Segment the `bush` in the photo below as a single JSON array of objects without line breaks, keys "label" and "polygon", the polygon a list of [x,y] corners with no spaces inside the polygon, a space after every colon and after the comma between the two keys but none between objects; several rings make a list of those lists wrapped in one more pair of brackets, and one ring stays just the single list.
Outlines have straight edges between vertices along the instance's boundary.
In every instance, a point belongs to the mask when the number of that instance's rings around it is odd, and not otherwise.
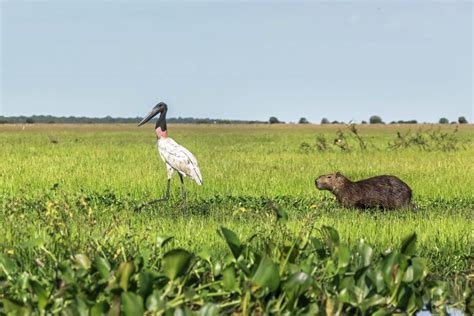
[{"label": "bush", "polygon": [[397,124],[418,124],[417,120],[411,120],[403,121],[405,120],[401,120],[397,121]]},{"label": "bush", "polygon": [[447,118],[443,117],[439,119],[439,124],[449,124],[449,120]]},{"label": "bush", "polygon": [[[384,253],[378,253],[362,238],[354,249],[345,244],[337,231],[330,226],[322,226],[317,237],[305,231],[298,236],[290,236],[286,245],[267,244],[265,250],[260,250],[227,228],[221,226],[218,232],[228,248],[228,260],[223,261],[205,255],[201,256],[180,248],[169,249],[164,246],[171,238],[163,238],[158,243],[155,257],[145,250],[126,260],[121,261],[103,255],[91,256],[77,254],[58,263],[56,267],[41,265],[32,273],[22,272],[17,260],[0,252],[2,275],[8,276],[0,284],[2,292],[2,314],[16,315],[39,314],[101,314],[119,315],[122,309],[124,315],[162,314],[167,315],[191,315],[195,313],[202,315],[234,314],[251,315],[271,314],[286,315],[302,314],[315,315],[344,315],[369,315],[414,314],[418,311],[425,309],[444,314],[452,293],[443,281],[431,281],[427,260],[416,255],[417,234],[408,235],[399,245]],[[272,206],[277,219],[274,226],[283,227],[288,219],[286,212]],[[465,309],[466,315],[473,311],[468,304]]]},{"label": "bush", "polygon": [[279,121],[278,118],[277,118],[273,116],[269,118],[269,123],[272,124],[276,124],[283,123]]},{"label": "bush", "polygon": [[301,117],[298,123],[299,124],[309,124],[309,122],[306,118],[302,117],[302,119]]},{"label": "bush", "polygon": [[34,120],[32,118],[28,118],[24,121],[28,124],[34,124]]},{"label": "bush", "polygon": [[467,119],[463,116],[459,117],[458,120],[459,124],[466,124],[468,123]]},{"label": "bush", "polygon": [[371,116],[369,120],[370,124],[382,124],[385,122],[383,122],[381,117],[376,115],[372,115],[374,116]]},{"label": "bush", "polygon": [[330,122],[327,118],[323,118],[321,121],[322,126],[323,125],[326,124],[330,124]]}]

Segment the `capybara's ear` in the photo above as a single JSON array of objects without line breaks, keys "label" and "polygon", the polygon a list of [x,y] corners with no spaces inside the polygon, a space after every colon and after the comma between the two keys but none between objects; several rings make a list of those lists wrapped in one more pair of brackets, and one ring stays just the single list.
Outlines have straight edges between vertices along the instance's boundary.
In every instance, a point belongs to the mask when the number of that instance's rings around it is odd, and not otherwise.
[{"label": "capybara's ear", "polygon": [[336,172],[336,177],[340,177],[343,175],[339,172],[340,171]]}]

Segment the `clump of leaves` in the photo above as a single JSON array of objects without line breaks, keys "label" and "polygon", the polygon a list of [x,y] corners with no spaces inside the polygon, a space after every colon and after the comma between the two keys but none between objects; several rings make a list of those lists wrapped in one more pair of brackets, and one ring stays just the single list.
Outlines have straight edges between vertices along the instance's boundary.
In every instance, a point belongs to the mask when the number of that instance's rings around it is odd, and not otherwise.
[{"label": "clump of leaves", "polygon": [[[93,258],[78,254],[52,265],[39,265],[37,269],[31,272],[21,270],[14,257],[0,253],[0,314],[30,314],[33,310],[45,313],[130,315],[182,313],[189,316],[194,310],[206,315],[229,314],[270,314],[297,313],[321,315],[338,314],[372,314],[413,313],[424,308],[443,312],[449,302],[449,292],[445,283],[430,281],[426,260],[416,255],[416,233],[405,238],[398,249],[375,255],[371,246],[361,240],[354,250],[343,243],[337,231],[324,225],[315,236],[310,230],[298,236],[288,236],[285,243],[276,247],[257,248],[253,246],[255,238],[244,241],[233,231],[223,227],[217,231],[229,248],[229,255],[223,259],[215,259],[205,253],[195,254],[180,248],[162,251],[171,238],[158,238],[154,254],[144,249],[133,259],[116,260],[104,254]],[[289,215],[269,201],[267,206],[275,213],[276,226],[285,226]],[[466,299],[466,308],[472,305],[472,296],[468,293]]]},{"label": "clump of leaves", "polygon": [[315,150],[319,152],[323,152],[330,151],[334,148],[343,152],[349,152],[353,151],[355,146],[359,146],[360,150],[364,151],[367,150],[367,144],[363,137],[360,134],[357,128],[356,124],[351,123],[347,125],[348,132],[341,129],[338,129],[334,138],[332,141],[327,139],[326,135],[322,134],[317,135],[315,144],[312,146],[305,142],[301,143],[300,147],[300,151],[304,153],[309,153]]},{"label": "clump of leaves", "polygon": [[419,130],[413,135],[410,130],[403,134],[398,131],[395,140],[389,143],[389,148],[394,149],[399,149],[416,148],[423,151],[457,151],[460,147],[460,141],[457,136],[458,130],[458,125],[451,133],[442,131],[440,128],[433,130],[426,130],[428,131]]},{"label": "clump of leaves", "polygon": [[[424,151],[456,151],[462,148],[461,141],[458,136],[458,125],[452,132],[441,131],[442,128],[425,130],[421,129],[414,133],[410,130],[403,134],[397,130],[395,139],[388,143],[388,148],[397,150],[404,149],[415,148]],[[313,146],[305,142],[301,143],[300,147],[300,151],[304,153],[309,153],[314,151],[323,152],[330,151],[333,149],[348,153],[353,152],[358,146],[360,151],[366,151],[370,148],[377,148],[371,144],[360,134],[356,124],[347,124],[347,131],[338,129],[332,142],[328,141],[324,134],[317,135],[315,144]]]},{"label": "clump of leaves", "polygon": [[367,149],[367,146],[364,139],[363,138],[359,133],[358,128],[357,130],[356,124],[353,123],[349,125],[348,128],[352,134],[355,139],[357,140],[361,150],[364,151]]},{"label": "clump of leaves", "polygon": [[334,145],[342,151],[345,152],[350,152],[352,149],[349,143],[348,139],[343,131],[339,129],[336,133],[336,137],[333,142]]},{"label": "clump of leaves", "polygon": [[327,140],[326,139],[324,135],[318,135],[316,139],[316,149],[321,152],[322,152],[326,151],[330,149],[330,147]]}]

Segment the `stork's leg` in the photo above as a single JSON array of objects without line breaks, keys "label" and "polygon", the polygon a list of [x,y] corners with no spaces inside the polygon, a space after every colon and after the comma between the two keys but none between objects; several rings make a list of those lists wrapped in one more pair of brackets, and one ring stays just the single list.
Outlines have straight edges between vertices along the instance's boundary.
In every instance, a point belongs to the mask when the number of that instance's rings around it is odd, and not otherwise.
[{"label": "stork's leg", "polygon": [[174,169],[172,169],[168,164],[167,166],[167,177],[168,175],[167,183],[167,187],[166,192],[164,197],[147,202],[146,202],[142,204],[138,207],[138,210],[141,210],[143,208],[159,202],[165,202],[169,200],[170,192],[170,183],[172,175],[173,175]]},{"label": "stork's leg", "polygon": [[184,182],[182,174],[179,174],[181,183],[182,194],[183,206],[183,211],[186,211],[186,194]]},{"label": "stork's leg", "polygon": [[167,187],[166,192],[164,197],[157,199],[151,201],[147,203],[148,205],[153,204],[159,202],[163,202],[168,201],[170,193],[170,184],[171,178],[168,178],[167,183]]}]

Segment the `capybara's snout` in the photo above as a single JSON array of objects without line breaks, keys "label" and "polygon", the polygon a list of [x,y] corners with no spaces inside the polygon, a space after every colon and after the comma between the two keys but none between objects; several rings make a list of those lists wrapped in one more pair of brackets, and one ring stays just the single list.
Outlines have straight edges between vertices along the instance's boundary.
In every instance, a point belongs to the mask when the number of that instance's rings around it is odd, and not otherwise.
[{"label": "capybara's snout", "polygon": [[317,189],[321,190],[322,188],[322,186],[319,180],[320,180],[319,176],[318,178],[316,178],[314,182]]}]

